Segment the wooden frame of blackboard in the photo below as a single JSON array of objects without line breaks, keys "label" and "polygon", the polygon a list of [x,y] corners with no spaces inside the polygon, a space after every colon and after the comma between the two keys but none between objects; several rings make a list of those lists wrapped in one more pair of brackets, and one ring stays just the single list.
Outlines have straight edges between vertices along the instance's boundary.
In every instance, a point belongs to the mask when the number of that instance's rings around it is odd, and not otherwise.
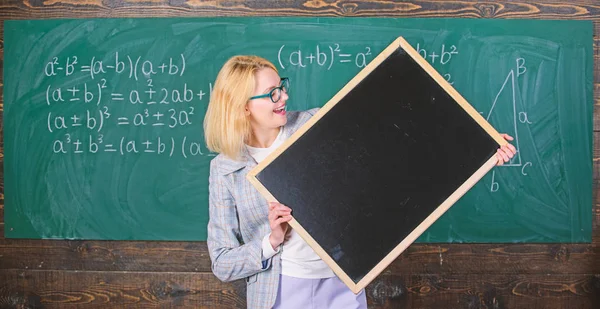
[{"label": "wooden frame of blackboard", "polygon": [[[247,178],[258,191],[270,202],[279,202],[259,180],[256,176],[296,141],[336,105],[345,96],[389,56],[400,48],[404,50],[425,71],[477,122],[500,146],[506,145],[507,141],[444,79],[403,37],[398,37],[353,78],[308,121],[292,135],[280,146],[269,155],[247,174]],[[489,171],[497,164],[497,156],[492,156],[481,166],[456,190],[442,203],[388,254],[359,281],[355,283],[346,273],[306,230],[302,226],[297,220],[293,219],[288,223],[313,249],[334,272],[355,294],[363,289],[439,218],[461,197]]]}]

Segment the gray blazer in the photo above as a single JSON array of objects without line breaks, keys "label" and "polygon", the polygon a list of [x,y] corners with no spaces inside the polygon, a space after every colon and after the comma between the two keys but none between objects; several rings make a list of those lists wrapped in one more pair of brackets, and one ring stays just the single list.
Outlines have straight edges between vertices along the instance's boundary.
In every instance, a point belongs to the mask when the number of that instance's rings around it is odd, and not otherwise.
[{"label": "gray blazer", "polygon": [[[240,161],[233,160],[221,154],[215,157],[210,164],[209,189],[209,215],[207,243],[212,265],[212,270],[216,277],[223,281],[231,281],[245,278],[247,285],[247,308],[272,308],[276,298],[281,270],[280,252],[263,263],[262,258],[262,240],[270,231],[268,219],[268,204],[265,198],[246,180],[247,173],[257,164],[244,147],[244,152]],[[306,111],[296,112],[291,111],[287,113],[287,122],[283,129],[283,134],[286,139],[313,116],[319,108]]]}]

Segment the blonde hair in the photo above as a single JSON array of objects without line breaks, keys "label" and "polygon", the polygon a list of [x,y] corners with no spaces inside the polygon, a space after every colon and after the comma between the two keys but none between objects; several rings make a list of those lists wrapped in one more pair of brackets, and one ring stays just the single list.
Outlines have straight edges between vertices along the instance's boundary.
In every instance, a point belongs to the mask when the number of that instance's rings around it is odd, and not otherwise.
[{"label": "blonde hair", "polygon": [[270,61],[258,56],[239,55],[231,58],[225,63],[217,75],[204,121],[204,134],[207,147],[210,151],[223,154],[230,158],[239,160],[245,143],[250,138],[251,130],[249,118],[245,114],[245,107],[249,99],[253,94],[255,86],[255,74],[259,69],[270,68],[277,72],[276,68]]}]

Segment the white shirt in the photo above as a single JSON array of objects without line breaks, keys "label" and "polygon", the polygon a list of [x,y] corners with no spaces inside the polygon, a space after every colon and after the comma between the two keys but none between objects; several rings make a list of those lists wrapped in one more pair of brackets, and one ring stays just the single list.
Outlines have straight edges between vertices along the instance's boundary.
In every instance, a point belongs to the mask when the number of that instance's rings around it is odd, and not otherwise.
[{"label": "white shirt", "polygon": [[[262,245],[262,253],[263,261],[269,259],[281,250],[282,272],[283,275],[301,278],[327,278],[336,276],[330,268],[298,234],[292,229],[289,230],[290,236],[288,240],[284,242],[282,246],[277,248],[277,250],[273,250],[269,240],[270,233],[263,238]],[[283,129],[281,128],[277,137],[273,143],[267,148],[257,148],[246,145],[251,156],[259,163],[284,142]]]}]

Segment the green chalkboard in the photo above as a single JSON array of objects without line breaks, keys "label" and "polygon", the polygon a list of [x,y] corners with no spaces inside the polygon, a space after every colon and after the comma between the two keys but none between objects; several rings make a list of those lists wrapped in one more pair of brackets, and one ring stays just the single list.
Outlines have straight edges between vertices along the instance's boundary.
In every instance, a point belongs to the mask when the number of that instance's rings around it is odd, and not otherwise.
[{"label": "green chalkboard", "polygon": [[203,139],[202,122],[216,74],[228,57],[238,54],[256,54],[271,60],[292,83],[289,107],[294,111],[322,106],[397,36],[402,36],[458,90],[497,130],[514,136],[519,153],[508,165],[495,168],[419,238],[418,242],[591,242],[592,216],[592,21],[492,20],[359,18],[279,18],[185,18],[6,21],[4,28],[4,107],[5,237],[10,238],[44,238],[138,240],[205,240],[208,217],[207,183],[210,160],[215,156],[207,150]]}]

